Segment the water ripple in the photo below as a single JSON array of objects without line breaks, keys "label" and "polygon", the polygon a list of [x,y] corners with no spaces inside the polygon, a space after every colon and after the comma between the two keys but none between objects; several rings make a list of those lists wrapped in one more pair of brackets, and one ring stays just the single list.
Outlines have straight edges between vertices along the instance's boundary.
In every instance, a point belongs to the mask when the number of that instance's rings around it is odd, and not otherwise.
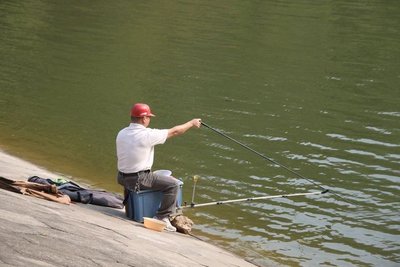
[{"label": "water ripple", "polygon": [[388,135],[389,135],[393,133],[387,130],[375,127],[370,126],[366,126],[365,128],[370,130],[378,132],[383,134]]},{"label": "water ripple", "polygon": [[382,115],[386,115],[391,116],[400,117],[400,112],[378,112],[378,114]]},{"label": "water ripple", "polygon": [[325,146],[322,145],[309,142],[301,142],[300,144],[305,146],[309,146],[321,149],[322,150],[330,150],[332,151],[337,150],[337,149]]},{"label": "water ripple", "polygon": [[379,174],[371,174],[367,176],[369,176],[369,177],[378,179],[382,179],[395,183],[400,183],[400,177],[398,176],[389,175]]},{"label": "water ripple", "polygon": [[205,145],[212,147],[218,148],[224,150],[231,151],[235,150],[233,148],[226,146],[223,145],[218,143],[208,143]]},{"label": "water ripple", "polygon": [[281,137],[275,137],[262,135],[246,134],[242,135],[245,137],[246,137],[262,139],[265,139],[271,141],[287,141],[287,138]]},{"label": "water ripple", "polygon": [[345,141],[348,141],[362,143],[373,145],[379,145],[389,147],[400,147],[400,145],[396,144],[388,143],[374,140],[365,138],[356,139],[347,137],[345,135],[337,134],[326,134],[327,136]]},{"label": "water ripple", "polygon": [[386,158],[382,156],[376,155],[375,153],[363,151],[361,150],[352,149],[350,150],[344,150],[347,152],[352,154],[361,155],[369,156],[375,158],[375,159],[386,160]]}]

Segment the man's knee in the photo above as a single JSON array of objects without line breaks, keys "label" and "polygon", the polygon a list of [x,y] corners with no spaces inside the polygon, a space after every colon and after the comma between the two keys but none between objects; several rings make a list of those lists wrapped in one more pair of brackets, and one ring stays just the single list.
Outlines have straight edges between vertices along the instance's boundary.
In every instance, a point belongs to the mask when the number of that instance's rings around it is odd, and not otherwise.
[{"label": "man's knee", "polygon": [[168,187],[168,191],[175,193],[177,193],[178,192],[179,184],[178,182],[172,181],[171,182]]}]

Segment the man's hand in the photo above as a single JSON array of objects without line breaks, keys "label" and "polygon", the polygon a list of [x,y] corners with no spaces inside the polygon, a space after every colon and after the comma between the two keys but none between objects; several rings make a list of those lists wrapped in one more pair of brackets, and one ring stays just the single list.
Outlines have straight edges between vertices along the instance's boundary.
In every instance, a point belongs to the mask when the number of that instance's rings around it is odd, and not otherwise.
[{"label": "man's hand", "polygon": [[191,122],[193,126],[193,127],[200,128],[201,126],[201,119],[195,118],[197,119],[192,119]]}]

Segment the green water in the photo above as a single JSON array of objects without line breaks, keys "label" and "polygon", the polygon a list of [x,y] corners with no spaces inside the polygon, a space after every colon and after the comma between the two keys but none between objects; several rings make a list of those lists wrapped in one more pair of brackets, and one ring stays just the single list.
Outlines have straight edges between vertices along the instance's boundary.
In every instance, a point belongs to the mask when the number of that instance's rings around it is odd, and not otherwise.
[{"label": "green water", "polygon": [[[400,1],[331,1],[292,0],[284,1],[117,1],[4,1],[0,2],[0,147],[6,151],[73,178],[111,191],[122,192],[115,180],[116,167],[115,138],[118,131],[129,123],[129,108],[135,102],[148,102],[157,116],[152,122],[151,127],[168,128],[198,116],[204,122],[330,189],[336,194],[271,200],[199,208],[184,212],[196,222],[194,233],[260,265],[280,264],[290,266],[395,266],[400,264],[400,41]],[[185,182],[184,199],[190,202],[194,175],[199,175],[195,199],[198,203],[255,196],[314,191],[318,188],[203,127],[156,148],[155,169],[170,169]]]}]

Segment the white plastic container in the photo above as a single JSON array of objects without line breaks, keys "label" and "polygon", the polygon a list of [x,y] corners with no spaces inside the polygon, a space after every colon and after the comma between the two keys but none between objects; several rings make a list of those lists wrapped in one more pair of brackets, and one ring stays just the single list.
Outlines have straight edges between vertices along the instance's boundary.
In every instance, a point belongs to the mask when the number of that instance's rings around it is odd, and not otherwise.
[{"label": "white plastic container", "polygon": [[172,171],[168,170],[157,170],[152,173],[165,176],[170,176],[172,175]]}]

